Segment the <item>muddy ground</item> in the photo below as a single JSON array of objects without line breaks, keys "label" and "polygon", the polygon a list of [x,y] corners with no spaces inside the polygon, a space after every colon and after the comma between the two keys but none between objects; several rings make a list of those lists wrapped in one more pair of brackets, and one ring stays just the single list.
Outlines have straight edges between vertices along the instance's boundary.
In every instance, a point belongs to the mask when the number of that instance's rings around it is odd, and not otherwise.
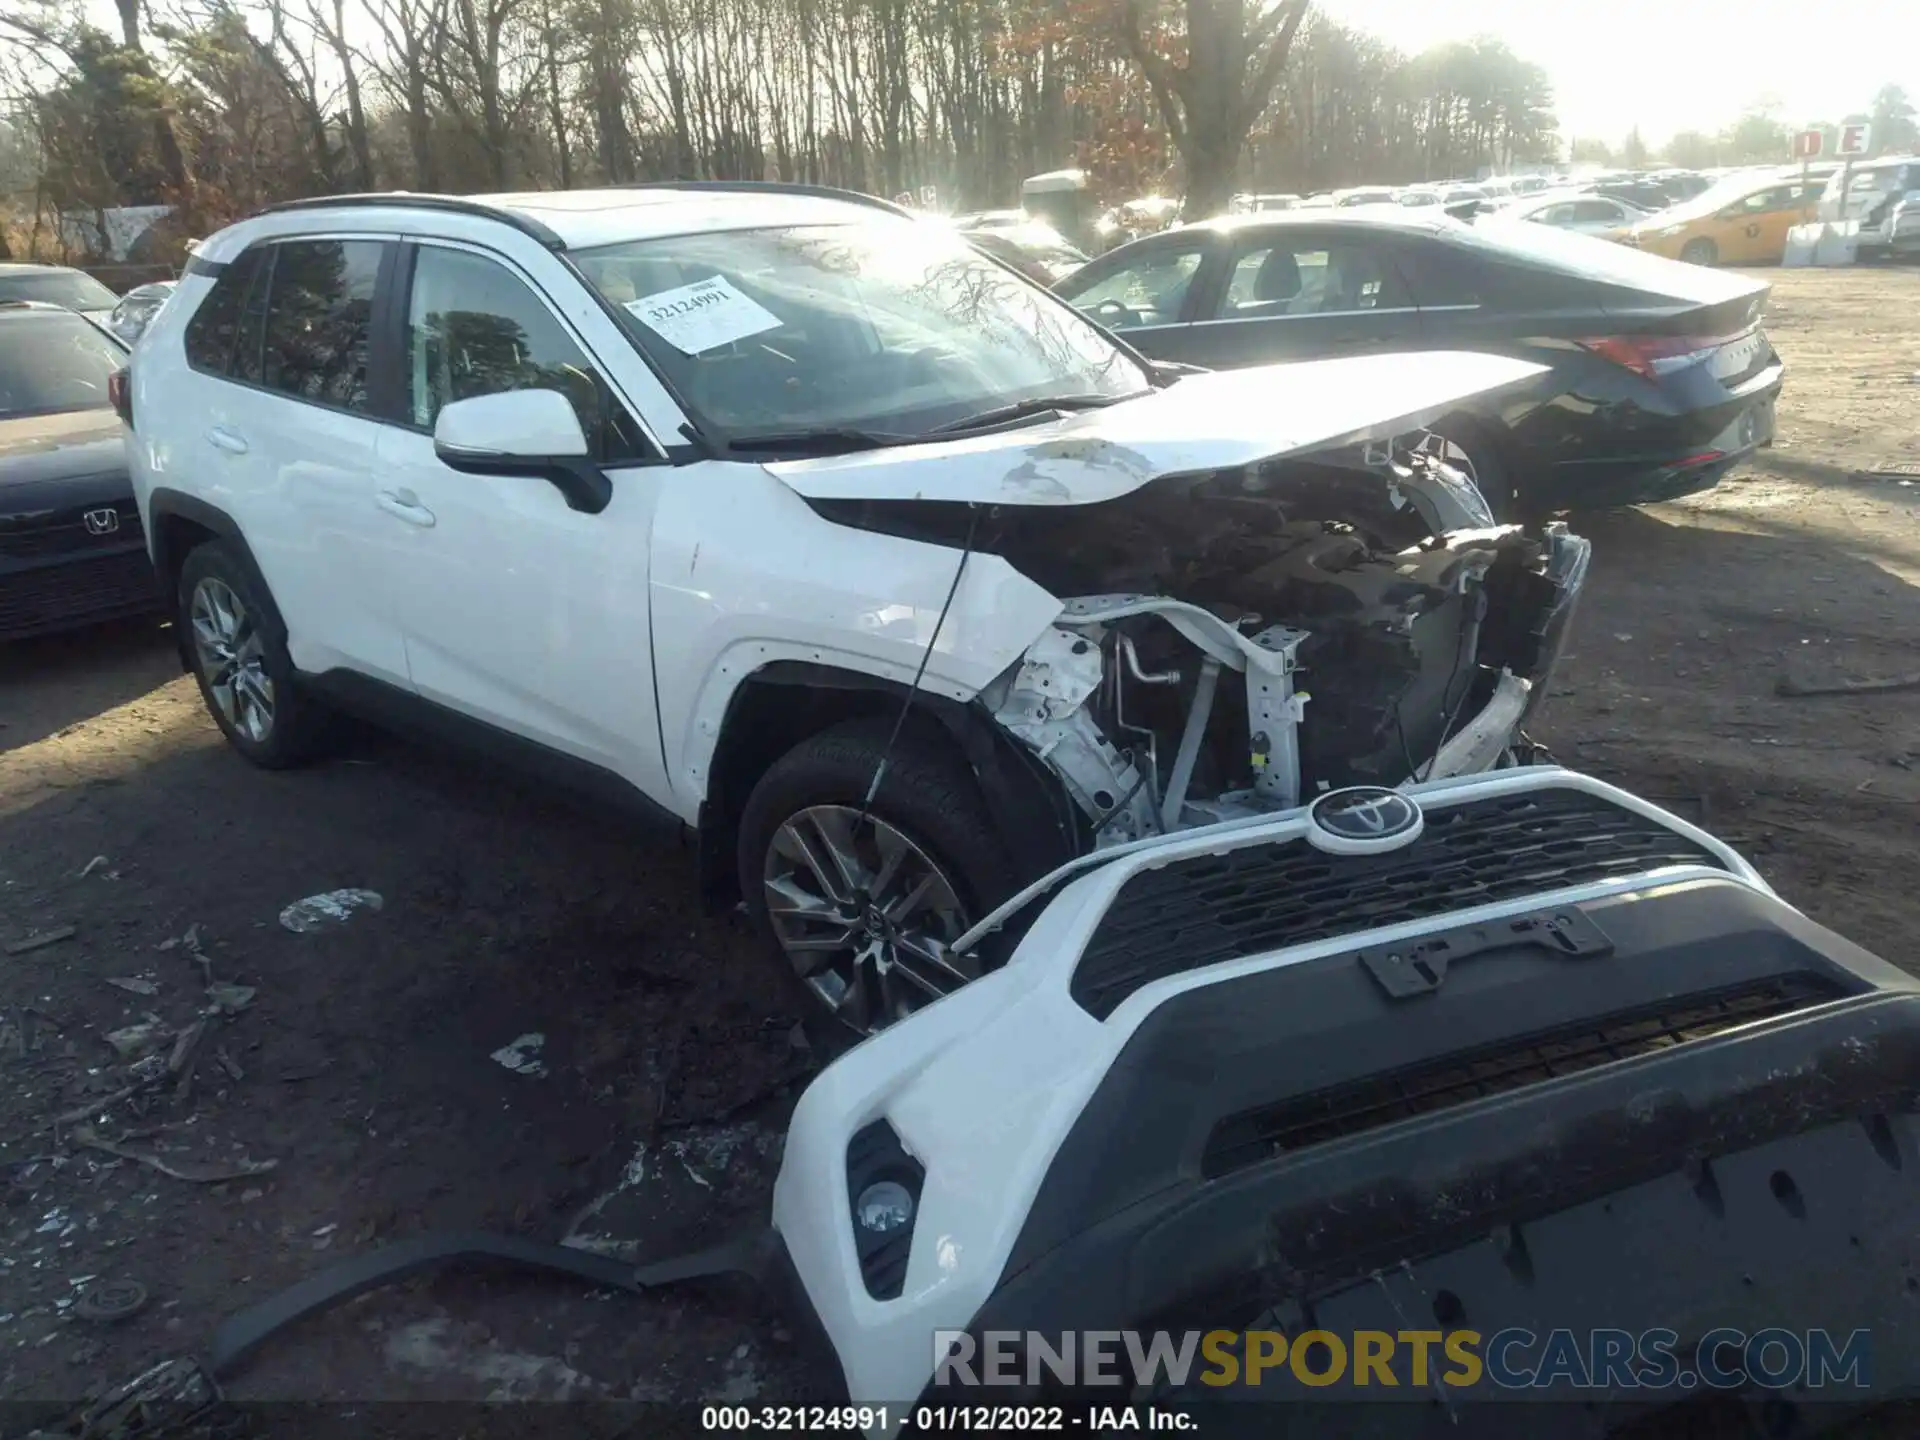
[{"label": "muddy ground", "polygon": [[[789,997],[733,918],[704,919],[691,900],[692,857],[468,767],[375,739],[321,769],[273,776],[250,770],[221,743],[162,631],[134,626],[0,652],[0,943],[71,925],[73,937],[0,961],[0,1397],[69,1402],[201,1340],[214,1321],[339,1256],[420,1231],[473,1226],[576,1239],[644,1258],[724,1236],[764,1214],[784,1103],[811,1063]],[[1887,676],[1920,669],[1920,271],[1781,272],[1770,327],[1790,367],[1776,447],[1702,499],[1582,520],[1598,544],[1594,577],[1543,736],[1562,760],[1657,798],[1737,842],[1795,904],[1893,959],[1913,964],[1920,921],[1920,692],[1781,699],[1777,681]],[[545,1280],[449,1275],[373,1295],[276,1341],[233,1387],[239,1397],[347,1399],[466,1397],[800,1398],[811,1383],[781,1323],[732,1294],[632,1300]],[[103,1037],[155,1018],[178,1029],[205,1007],[209,973],[238,1012],[208,1022],[184,1098],[101,1111],[132,1064]],[[290,902],[345,886],[377,891],[384,903],[331,928],[296,935],[277,921]],[[150,1294],[142,1312],[115,1326],[80,1318],[73,1299],[87,1277],[138,1281]],[[543,1036],[538,1073],[514,1072],[490,1057],[530,1033]]]}]

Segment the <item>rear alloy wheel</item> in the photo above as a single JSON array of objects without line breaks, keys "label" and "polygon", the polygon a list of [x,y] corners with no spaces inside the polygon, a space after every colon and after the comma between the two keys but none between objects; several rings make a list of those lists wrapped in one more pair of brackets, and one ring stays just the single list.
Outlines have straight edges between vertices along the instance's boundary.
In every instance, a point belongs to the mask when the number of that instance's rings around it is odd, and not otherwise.
[{"label": "rear alloy wheel", "polygon": [[190,628],[199,670],[206,682],[207,693],[224,728],[236,729],[255,745],[264,745],[270,739],[274,723],[275,687],[265,668],[262,636],[257,623],[247,606],[221,579],[206,576],[194,587],[190,603]]},{"label": "rear alloy wheel", "polygon": [[1688,241],[1682,248],[1679,258],[1684,262],[1704,266],[1714,266],[1718,259],[1717,245],[1710,239],[1698,238]]},{"label": "rear alloy wheel", "polygon": [[283,636],[268,603],[249,573],[223,543],[216,541],[200,545],[188,553],[181,567],[176,622],[185,632],[189,657],[209,712],[232,745],[249,761],[264,768],[286,768],[310,759],[323,745],[330,717],[323,707],[297,687]]},{"label": "rear alloy wheel", "polygon": [[[996,830],[970,771],[937,734],[906,729],[887,753],[891,722],[855,719],[804,741],[774,764],[758,782],[740,819],[738,864],[741,890],[750,911],[799,984],[820,1009],[856,1034],[872,1034],[979,977],[979,961],[950,954],[951,943],[1017,886],[1004,839]],[[884,756],[885,779],[870,807],[863,803]]]}]

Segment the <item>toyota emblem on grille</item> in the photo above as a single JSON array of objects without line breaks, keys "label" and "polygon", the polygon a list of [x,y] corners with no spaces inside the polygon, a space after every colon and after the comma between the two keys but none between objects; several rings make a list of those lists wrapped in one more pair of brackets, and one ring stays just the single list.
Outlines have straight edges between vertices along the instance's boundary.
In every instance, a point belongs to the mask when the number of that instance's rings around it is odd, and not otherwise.
[{"label": "toyota emblem on grille", "polygon": [[95,536],[102,536],[114,533],[119,529],[119,516],[114,508],[106,507],[86,511],[83,515],[83,523],[88,533]]},{"label": "toyota emblem on grille", "polygon": [[1315,847],[1332,854],[1371,854],[1399,849],[1417,840],[1424,828],[1424,815],[1416,802],[1398,791],[1377,787],[1352,787],[1324,793],[1309,806],[1307,839]]}]

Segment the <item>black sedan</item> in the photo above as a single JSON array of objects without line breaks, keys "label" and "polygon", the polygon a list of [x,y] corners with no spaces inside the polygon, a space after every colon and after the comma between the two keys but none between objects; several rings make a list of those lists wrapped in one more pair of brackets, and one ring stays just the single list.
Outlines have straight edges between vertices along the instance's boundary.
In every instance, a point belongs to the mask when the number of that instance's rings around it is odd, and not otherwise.
[{"label": "black sedan", "polygon": [[1369,351],[1444,349],[1499,353],[1549,367],[1530,389],[1493,410],[1466,410],[1435,423],[1433,443],[1473,477],[1503,516],[1594,509],[1667,499],[1709,488],[1756,447],[1772,444],[1775,402],[1785,370],[1759,323],[1771,286],[1751,277],[1659,259],[1606,241],[1529,224],[1466,224],[1417,212],[1352,215],[1319,211],[1231,217],[1143,239],[1106,254],[1056,285],[1056,292],[1151,357],[1209,368],[1227,368]]},{"label": "black sedan", "polygon": [[0,642],[159,610],[161,597],[150,566],[128,473],[121,422],[110,401],[109,380],[126,361],[126,348],[89,320],[55,305],[0,300]]}]

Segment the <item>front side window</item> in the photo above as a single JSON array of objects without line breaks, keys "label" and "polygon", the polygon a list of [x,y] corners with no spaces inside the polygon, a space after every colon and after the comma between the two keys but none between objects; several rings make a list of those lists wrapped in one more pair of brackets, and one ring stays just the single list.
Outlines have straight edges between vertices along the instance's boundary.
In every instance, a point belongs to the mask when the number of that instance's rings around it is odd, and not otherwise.
[{"label": "front side window", "polygon": [[1111,329],[1120,330],[1178,323],[1189,290],[1202,262],[1204,251],[1198,245],[1181,248],[1170,246],[1155,249],[1083,286],[1065,285],[1060,291],[1073,305]]},{"label": "front side window", "polygon": [[367,382],[370,320],[376,280],[385,245],[374,241],[313,240],[284,242],[275,246],[262,340],[259,384],[296,398],[351,411],[366,411],[369,401]]},{"label": "front side window", "polygon": [[917,221],[888,221],[770,228],[646,239],[579,252],[571,258],[612,307],[635,342],[701,423],[729,439],[845,428],[917,435],[999,406],[1066,396],[1120,398],[1149,388],[1143,367],[1070,309],[983,256],[958,235]]},{"label": "front side window", "polygon": [[418,251],[411,286],[406,351],[409,418],[418,428],[431,429],[442,407],[450,402],[491,394],[530,389],[555,389],[570,399],[596,459],[632,458],[643,451],[637,430],[596,375],[589,358],[527,284],[494,261],[466,252],[427,246]]},{"label": "front side window", "polygon": [[125,352],[92,324],[76,315],[42,311],[0,317],[0,420],[108,407],[108,379],[126,360]]}]

